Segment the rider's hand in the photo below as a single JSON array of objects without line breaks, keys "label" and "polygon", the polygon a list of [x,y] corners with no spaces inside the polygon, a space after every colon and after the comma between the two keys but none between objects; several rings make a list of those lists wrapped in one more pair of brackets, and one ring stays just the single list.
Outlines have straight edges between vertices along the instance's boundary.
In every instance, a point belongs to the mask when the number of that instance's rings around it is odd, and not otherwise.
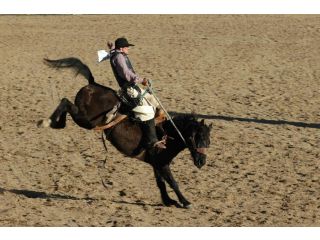
[{"label": "rider's hand", "polygon": [[113,49],[113,43],[109,41],[108,40],[107,45],[110,50]]},{"label": "rider's hand", "polygon": [[147,86],[148,86],[148,81],[145,77],[142,82],[142,85]]}]

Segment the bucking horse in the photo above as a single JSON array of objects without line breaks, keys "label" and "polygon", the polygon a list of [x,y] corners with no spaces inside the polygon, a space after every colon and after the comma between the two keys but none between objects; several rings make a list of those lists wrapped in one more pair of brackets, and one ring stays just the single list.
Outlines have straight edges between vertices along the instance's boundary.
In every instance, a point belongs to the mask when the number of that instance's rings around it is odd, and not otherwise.
[{"label": "bucking horse", "polygon": [[60,129],[65,128],[66,124],[66,116],[69,113],[76,124],[81,127],[89,130],[99,128],[103,130],[107,140],[119,151],[126,156],[144,161],[152,166],[156,180],[157,185],[160,191],[162,201],[165,206],[171,206],[182,207],[177,201],[169,197],[166,187],[166,182],[173,189],[177,196],[179,201],[184,208],[190,208],[191,204],[182,194],[177,183],[174,178],[170,169],[170,164],[179,153],[187,147],[191,154],[195,166],[200,168],[205,165],[207,156],[206,151],[210,144],[210,133],[212,125],[205,124],[204,119],[200,120],[196,118],[194,114],[179,114],[169,120],[168,119],[156,126],[159,140],[166,135],[166,149],[162,149],[158,151],[153,159],[148,159],[148,155],[144,154],[145,150],[141,146],[142,136],[143,134],[139,124],[135,119],[129,117],[125,118],[115,124],[111,124],[108,128],[104,128],[110,112],[114,111],[115,107],[124,104],[116,91],[110,88],[97,83],[94,78],[88,66],[76,58],[71,57],[57,60],[43,59],[48,66],[58,69],[63,68],[68,68],[83,76],[89,83],[80,89],[76,95],[74,104],[66,98],[63,98],[49,119],[41,120],[38,122],[38,126]]}]

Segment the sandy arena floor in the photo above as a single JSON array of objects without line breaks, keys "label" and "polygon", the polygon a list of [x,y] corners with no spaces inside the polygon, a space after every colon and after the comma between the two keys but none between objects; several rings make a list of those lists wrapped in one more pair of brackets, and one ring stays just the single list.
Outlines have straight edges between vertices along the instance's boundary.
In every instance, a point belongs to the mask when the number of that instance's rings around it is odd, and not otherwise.
[{"label": "sandy arena floor", "polygon": [[[0,226],[320,226],[320,149],[320,99],[319,95],[320,73],[320,16],[315,15],[53,15],[0,15],[0,68],[1,72],[0,85],[0,217]],[[45,57],[55,59],[73,56],[79,58],[89,66],[98,82],[116,89],[117,85],[108,62],[97,64],[96,50],[106,49],[106,42],[123,35],[136,45],[129,51],[136,70],[141,76],[153,79],[158,96],[169,111],[181,113],[195,112],[213,126],[207,165],[200,170],[194,166],[186,149],[174,160],[173,171],[183,193],[193,204],[193,209],[182,209],[162,206],[151,167],[141,162],[124,157],[110,145],[106,154],[98,133],[81,129],[68,117],[67,128],[63,130],[40,129],[35,126],[37,121],[50,116],[62,97],[73,100],[76,92],[88,82],[81,77],[76,77],[68,70],[56,71],[45,66],[41,61]],[[108,168],[101,168],[100,163],[108,156]],[[102,186],[100,176],[109,182],[108,190]]]}]

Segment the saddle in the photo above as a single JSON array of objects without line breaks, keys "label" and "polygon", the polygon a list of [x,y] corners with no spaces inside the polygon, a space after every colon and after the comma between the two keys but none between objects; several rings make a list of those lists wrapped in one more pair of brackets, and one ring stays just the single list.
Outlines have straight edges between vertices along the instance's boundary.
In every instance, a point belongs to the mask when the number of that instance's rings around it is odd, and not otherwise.
[{"label": "saddle", "polygon": [[[115,126],[121,122],[128,118],[131,118],[130,114],[124,114],[119,111],[120,106],[119,105],[121,104],[117,104],[106,116],[106,121],[104,125],[98,126],[93,129],[96,131],[102,131],[113,128]],[[161,131],[165,132],[164,131],[161,125],[161,123],[165,121],[167,119],[163,110],[159,109],[156,110],[155,119],[155,125],[160,127]],[[144,149],[139,145],[137,149],[135,151],[134,158],[144,161],[146,157],[146,150]],[[166,142],[166,140],[167,136],[165,134],[164,137],[161,141]]]},{"label": "saddle", "polygon": [[[111,111],[107,113],[106,118],[105,124],[100,126],[97,126],[93,129],[97,131],[102,131],[113,127],[115,126],[127,118],[131,118],[130,114],[125,114],[119,111],[120,107],[121,107],[121,103],[120,103],[115,106],[114,107]],[[165,115],[164,111],[160,109],[157,109],[155,115],[155,125],[157,126],[166,120],[167,120],[167,117]]]}]

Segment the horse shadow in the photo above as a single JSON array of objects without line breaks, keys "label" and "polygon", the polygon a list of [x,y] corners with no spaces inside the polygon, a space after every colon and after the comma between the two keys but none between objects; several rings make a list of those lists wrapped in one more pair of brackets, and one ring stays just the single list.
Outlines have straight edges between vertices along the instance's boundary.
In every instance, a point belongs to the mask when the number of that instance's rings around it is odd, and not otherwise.
[{"label": "horse shadow", "polygon": [[[211,115],[199,114],[193,113],[192,115],[199,118],[215,120],[234,121],[235,121],[264,124],[277,125],[291,125],[291,126],[307,128],[320,129],[320,123],[310,123],[300,122],[281,120],[272,120],[266,119],[246,118],[235,117],[216,115]],[[191,115],[190,113],[170,112],[168,113],[173,116],[182,114],[187,115]]]},{"label": "horse shadow", "polygon": [[164,205],[161,204],[154,204],[146,203],[142,201],[138,200],[134,202],[132,202],[121,200],[112,200],[112,202],[120,204],[134,205],[141,206],[146,206],[159,207]]},{"label": "horse shadow", "polygon": [[[7,189],[0,187],[0,194],[2,194],[5,192],[9,192],[14,194],[23,196],[28,198],[39,199],[44,199],[49,200],[47,199],[64,200],[83,200],[91,202],[100,200],[102,199],[98,199],[87,197],[78,197],[66,195],[58,194],[53,194],[40,191],[36,191],[21,189]],[[160,204],[154,204],[146,203],[142,201],[138,200],[134,202],[130,202],[122,200],[113,200],[112,202],[120,204],[134,205],[141,206],[161,207],[164,205]],[[178,207],[182,208],[183,207],[179,205],[175,206]]]},{"label": "horse shadow", "polygon": [[29,198],[49,199],[71,200],[76,200],[95,201],[99,199],[96,199],[88,197],[81,198],[67,195],[57,194],[52,194],[40,191],[34,191],[22,189],[5,189],[0,187],[0,194],[2,194],[5,192],[9,192],[14,194],[23,196]]}]

